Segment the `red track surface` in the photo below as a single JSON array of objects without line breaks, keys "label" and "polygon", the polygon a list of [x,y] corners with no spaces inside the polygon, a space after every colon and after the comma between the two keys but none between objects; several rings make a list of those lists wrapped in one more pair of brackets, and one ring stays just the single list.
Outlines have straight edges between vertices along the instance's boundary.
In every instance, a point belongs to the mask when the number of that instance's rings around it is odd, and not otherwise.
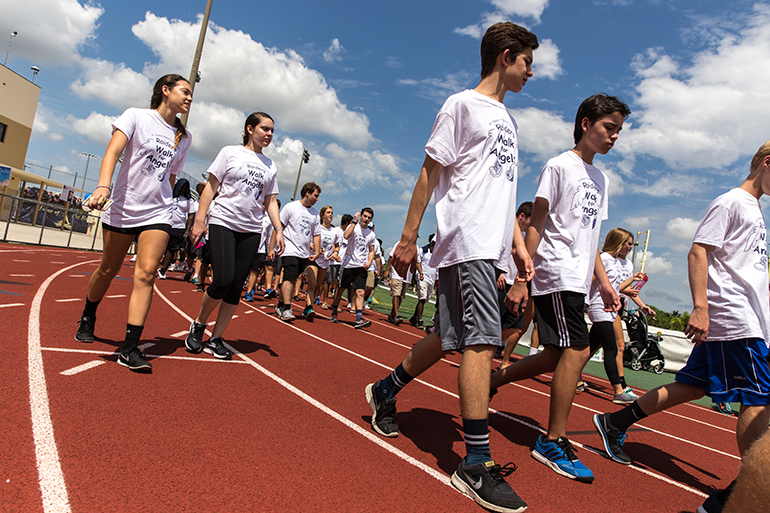
[{"label": "red track surface", "polygon": [[[156,292],[142,341],[155,369],[152,374],[137,374],[117,365],[115,352],[123,340],[133,266],[127,261],[99,307],[95,344],[80,344],[73,339],[88,279],[100,254],[0,244],[0,308],[8,334],[3,344],[0,434],[0,511],[480,511],[479,507],[454,489],[448,479],[464,453],[456,389],[458,355],[450,355],[398,395],[400,437],[386,440],[373,433],[363,387],[385,376],[421,337],[414,328],[388,325],[379,313],[367,313],[374,324],[364,332],[326,322],[323,309],[312,325],[300,318],[288,325],[271,316],[273,302],[242,303],[226,334],[228,344],[239,352],[230,363],[186,352],[182,342],[202,297],[175,272],[170,280],[156,282]],[[550,375],[503,387],[491,405],[490,434],[493,457],[502,464],[512,460],[520,468],[507,479],[535,512],[694,511],[713,486],[723,487],[735,477],[739,463],[734,435],[735,419],[689,404],[646,419],[633,429],[625,448],[636,464],[626,467],[611,462],[598,452],[601,442],[590,421],[593,413],[614,410],[606,380],[588,377],[593,391],[577,395],[570,419],[570,438],[580,446],[579,457],[597,476],[593,484],[580,484],[557,475],[528,455],[540,429],[547,425]],[[340,313],[341,321],[354,319],[348,313]]]}]

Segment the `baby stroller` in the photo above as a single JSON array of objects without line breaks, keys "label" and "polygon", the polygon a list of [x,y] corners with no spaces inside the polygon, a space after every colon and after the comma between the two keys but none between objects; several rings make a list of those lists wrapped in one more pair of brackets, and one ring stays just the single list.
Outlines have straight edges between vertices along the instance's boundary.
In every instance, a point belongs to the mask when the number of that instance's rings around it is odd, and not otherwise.
[{"label": "baby stroller", "polygon": [[645,315],[641,310],[625,311],[622,318],[626,325],[630,341],[625,346],[623,357],[623,364],[633,370],[651,370],[657,374],[661,374],[665,366],[665,359],[659,344],[662,340],[662,335],[649,335],[648,330],[648,323]]}]

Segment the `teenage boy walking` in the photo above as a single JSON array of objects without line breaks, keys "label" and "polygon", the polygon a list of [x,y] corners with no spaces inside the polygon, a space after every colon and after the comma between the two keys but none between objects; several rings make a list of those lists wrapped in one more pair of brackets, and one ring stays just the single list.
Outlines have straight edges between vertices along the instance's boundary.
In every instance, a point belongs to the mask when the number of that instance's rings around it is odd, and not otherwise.
[{"label": "teenage boy walking", "polygon": [[[507,22],[491,25],[481,41],[481,80],[477,88],[452,95],[440,110],[425,149],[427,155],[415,186],[403,232],[392,259],[396,271],[403,276],[415,266],[417,249],[416,242],[422,217],[435,189],[437,232],[432,264],[438,268],[440,287],[434,331],[415,345],[400,365],[387,377],[366,387],[366,396],[372,410],[372,426],[380,435],[398,436],[395,414],[395,394],[413,379],[440,360],[445,352],[463,351],[458,380],[466,455],[451,478],[452,484],[484,507],[500,512],[521,512],[527,505],[503,479],[508,473],[493,461],[490,454],[488,424],[488,387],[495,348],[501,345],[501,328],[496,286],[497,270],[493,265],[515,246],[520,279],[531,279],[533,268],[515,221],[516,187],[518,168],[518,128],[502,101],[507,92],[519,93],[531,76],[532,53],[539,45],[536,36],[520,26]],[[511,298],[511,307],[515,312],[526,299],[525,287],[523,295]]]},{"label": "teenage boy walking", "polygon": [[[770,192],[770,140],[761,147],[752,159],[749,175],[741,186],[722,195],[712,202],[696,232],[688,258],[689,281],[694,307],[685,331],[695,345],[686,365],[676,375],[675,382],[653,389],[619,412],[594,415],[593,422],[601,437],[608,456],[617,463],[628,464],[632,461],[622,450],[628,429],[635,423],[650,415],[708,395],[715,402],[740,402],[741,406],[736,431],[738,449],[742,458],[753,443],[767,433],[770,414],[770,371],[768,364],[770,333],[770,321],[768,285],[768,258],[765,222],[758,199]],[[697,511],[701,513],[719,513],[733,487],[734,482],[724,490],[715,491]]]},{"label": "teenage boy walking", "polygon": [[[303,273],[309,262],[314,261],[320,255],[320,219],[317,211],[313,206],[317,201],[321,191],[320,187],[312,181],[304,184],[301,190],[302,198],[286,205],[280,212],[281,222],[284,228],[284,239],[287,247],[282,255],[283,278],[278,303],[276,307],[276,315],[286,322],[292,321],[296,317],[292,314],[291,303],[297,278]],[[311,304],[305,308],[303,314],[307,320],[312,320],[315,314]],[[312,243],[314,250],[312,254],[310,248]]]},{"label": "teenage boy walking", "polygon": [[547,372],[553,372],[550,399],[548,434],[539,436],[531,455],[559,474],[583,482],[593,482],[593,474],[577,457],[566,435],[567,423],[580,373],[590,356],[589,335],[583,312],[592,277],[596,278],[606,311],[616,311],[621,305],[608,279],[597,250],[602,220],[608,217],[607,176],[592,164],[596,154],[604,155],[612,148],[630,110],[627,105],[615,97],[597,93],[583,101],[577,112],[574,130],[575,148],[548,161],[541,174],[530,223],[525,240],[536,270],[531,286],[540,343],[544,350],[496,372],[491,381],[493,390],[504,383],[528,378]]}]

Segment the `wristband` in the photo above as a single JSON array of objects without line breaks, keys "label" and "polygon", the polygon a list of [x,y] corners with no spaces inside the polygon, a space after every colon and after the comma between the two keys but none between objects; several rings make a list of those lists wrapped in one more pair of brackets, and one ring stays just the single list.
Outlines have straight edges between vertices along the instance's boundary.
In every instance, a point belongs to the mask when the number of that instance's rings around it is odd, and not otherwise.
[{"label": "wristband", "polygon": [[101,188],[107,188],[110,192],[111,194],[111,188],[109,186],[103,185],[97,185],[96,189]]}]

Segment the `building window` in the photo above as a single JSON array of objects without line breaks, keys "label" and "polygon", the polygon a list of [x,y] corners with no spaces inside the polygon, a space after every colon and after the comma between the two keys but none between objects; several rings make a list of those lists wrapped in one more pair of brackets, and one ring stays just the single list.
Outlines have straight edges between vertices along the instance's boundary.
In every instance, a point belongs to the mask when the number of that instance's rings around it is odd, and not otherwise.
[{"label": "building window", "polygon": [[4,142],[4,139],[6,131],[7,125],[1,122],[0,123],[0,143]]}]

